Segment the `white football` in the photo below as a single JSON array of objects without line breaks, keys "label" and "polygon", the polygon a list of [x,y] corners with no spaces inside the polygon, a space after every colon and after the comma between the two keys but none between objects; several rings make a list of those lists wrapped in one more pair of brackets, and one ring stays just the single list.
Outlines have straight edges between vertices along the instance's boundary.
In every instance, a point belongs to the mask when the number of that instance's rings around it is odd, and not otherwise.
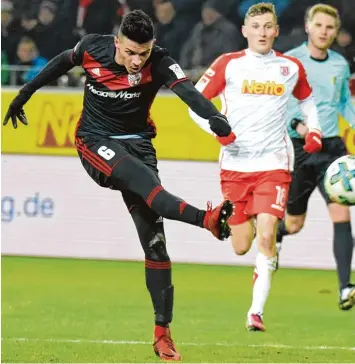
[{"label": "white football", "polygon": [[328,168],[325,175],[324,182],[324,186],[326,191],[329,195],[332,201],[342,204],[351,206],[355,206],[355,155],[346,155],[335,160]]}]

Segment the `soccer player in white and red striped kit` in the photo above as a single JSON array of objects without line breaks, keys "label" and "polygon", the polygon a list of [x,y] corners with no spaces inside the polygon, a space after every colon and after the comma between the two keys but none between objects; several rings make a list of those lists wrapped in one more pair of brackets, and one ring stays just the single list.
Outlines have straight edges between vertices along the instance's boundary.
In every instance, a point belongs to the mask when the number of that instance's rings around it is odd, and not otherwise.
[{"label": "soccer player in white and red striped kit", "polygon": [[[224,138],[218,138],[223,145],[220,152],[221,186],[224,198],[231,200],[235,207],[235,213],[228,221],[231,228],[231,239],[235,254],[242,255],[247,253],[256,235],[258,251],[254,273],[253,300],[247,316],[247,329],[251,331],[264,331],[263,314],[265,303],[269,294],[273,273],[276,268],[276,231],[279,222],[284,216],[293,165],[293,146],[287,134],[285,114],[289,100],[292,94],[298,101],[309,131],[305,139],[304,150],[309,153],[319,152],[323,142],[315,102],[302,64],[295,58],[278,53],[272,49],[274,41],[279,31],[274,5],[270,3],[260,3],[250,7],[246,14],[242,32],[248,43],[248,48],[239,52],[224,54],[214,62],[197,83],[196,87],[208,100],[220,95],[222,103],[222,113],[226,115],[234,134]],[[190,115],[204,130],[213,134],[207,120],[201,118],[190,110]]]}]

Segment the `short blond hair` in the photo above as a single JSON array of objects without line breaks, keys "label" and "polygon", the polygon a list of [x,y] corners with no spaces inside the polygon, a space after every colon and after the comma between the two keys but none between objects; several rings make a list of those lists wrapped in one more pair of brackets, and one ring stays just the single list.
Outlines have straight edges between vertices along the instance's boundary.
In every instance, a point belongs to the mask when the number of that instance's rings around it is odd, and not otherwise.
[{"label": "short blond hair", "polygon": [[305,22],[307,23],[312,21],[314,17],[317,13],[323,13],[328,15],[334,18],[336,22],[336,26],[339,28],[341,22],[339,13],[337,9],[336,8],[326,4],[320,3],[311,7],[306,11]]},{"label": "short blond hair", "polygon": [[270,13],[274,16],[275,21],[277,24],[277,17],[275,7],[273,3],[270,3],[262,2],[251,6],[246,13],[244,21],[246,21],[247,18],[265,14]]}]

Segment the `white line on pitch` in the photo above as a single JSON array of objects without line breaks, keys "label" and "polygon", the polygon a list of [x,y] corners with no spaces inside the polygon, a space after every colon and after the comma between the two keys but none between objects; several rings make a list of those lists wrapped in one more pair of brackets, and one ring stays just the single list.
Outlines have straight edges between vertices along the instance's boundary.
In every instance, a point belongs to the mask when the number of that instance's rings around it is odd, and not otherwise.
[{"label": "white line on pitch", "polygon": [[[287,349],[295,349],[318,350],[338,350],[355,351],[355,347],[324,346],[298,346],[278,344],[249,344],[227,343],[222,342],[218,343],[204,343],[182,342],[177,342],[178,345],[185,346],[211,346],[234,347],[245,347],[264,348]],[[49,338],[51,339],[29,338],[2,338],[2,340],[13,341],[35,341],[39,342],[41,341],[45,342],[62,343],[76,343],[99,344],[124,345],[151,345],[151,342],[143,341],[117,340],[97,340],[75,339],[57,339]]]}]

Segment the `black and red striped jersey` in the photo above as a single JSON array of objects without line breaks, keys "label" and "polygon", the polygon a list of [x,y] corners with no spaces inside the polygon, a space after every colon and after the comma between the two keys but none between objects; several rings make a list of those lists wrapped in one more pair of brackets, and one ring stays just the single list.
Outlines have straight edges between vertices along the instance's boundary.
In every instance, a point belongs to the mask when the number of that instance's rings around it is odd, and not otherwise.
[{"label": "black and red striped jersey", "polygon": [[82,116],[77,129],[77,136],[86,136],[91,135],[108,137],[130,135],[134,134],[147,138],[155,137],[156,133],[155,126],[150,117],[150,108],[159,89],[164,85],[169,88],[182,81],[187,79],[180,67],[168,54],[167,50],[153,45],[152,53],[139,73],[135,74],[129,74],[124,66],[115,63],[115,53],[114,36],[106,35],[91,34],[84,37],[71,52],[71,60],[76,65],[82,66],[85,71],[86,78]]}]

